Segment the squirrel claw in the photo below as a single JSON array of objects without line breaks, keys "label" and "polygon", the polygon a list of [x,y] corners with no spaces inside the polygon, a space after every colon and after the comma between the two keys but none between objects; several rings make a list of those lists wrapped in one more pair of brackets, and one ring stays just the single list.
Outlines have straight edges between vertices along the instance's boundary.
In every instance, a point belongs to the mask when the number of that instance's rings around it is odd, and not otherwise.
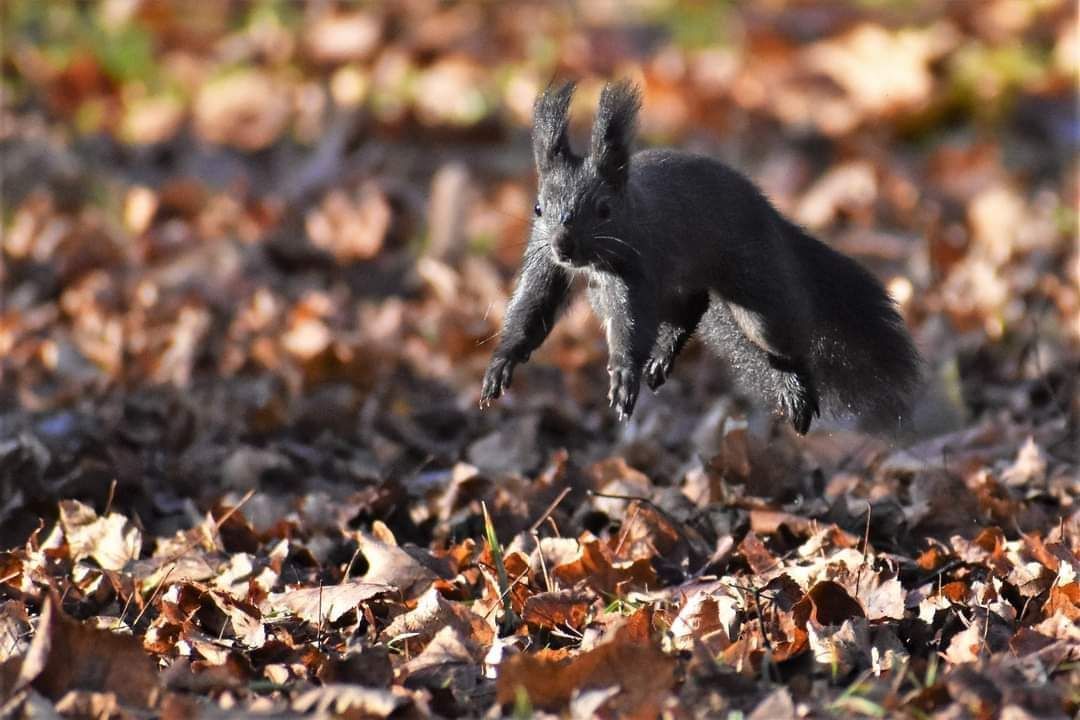
[{"label": "squirrel claw", "polygon": [[510,385],[515,365],[514,361],[506,357],[496,357],[491,362],[484,376],[480,400],[480,408],[490,407],[494,400],[498,399]]},{"label": "squirrel claw", "polygon": [[665,383],[672,366],[672,358],[663,358],[653,357],[647,362],[643,373],[645,381],[648,386],[653,392],[657,392],[660,387]]},{"label": "squirrel claw", "polygon": [[820,417],[820,411],[817,394],[811,378],[807,375],[799,373],[791,373],[785,377],[785,389],[781,403],[795,430],[801,435],[806,435],[811,425],[813,417]]},{"label": "squirrel claw", "polygon": [[621,421],[627,421],[632,414],[638,394],[640,379],[632,370],[624,368],[610,370],[610,387],[609,394],[610,404],[615,408],[617,417]]}]

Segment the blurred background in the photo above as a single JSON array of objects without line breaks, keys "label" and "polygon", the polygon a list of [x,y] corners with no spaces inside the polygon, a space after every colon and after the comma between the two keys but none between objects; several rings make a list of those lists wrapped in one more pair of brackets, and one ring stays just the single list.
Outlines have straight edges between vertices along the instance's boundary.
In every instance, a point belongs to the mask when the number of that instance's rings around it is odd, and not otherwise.
[{"label": "blurred background", "polygon": [[97,2],[6,0],[2,5],[2,263],[0,267],[0,439],[30,429],[50,452],[17,456],[73,494],[102,495],[111,475],[144,491],[153,478],[192,478],[191,493],[219,475],[238,438],[284,438],[356,459],[361,477],[412,461],[443,468],[462,458],[498,471],[535,471],[551,446],[602,456],[617,442],[635,447],[639,464],[655,471],[709,435],[700,424],[727,415],[721,373],[700,351],[691,351],[662,395],[644,401],[630,428],[616,426],[604,403],[604,341],[580,299],[531,365],[519,371],[511,397],[483,415],[474,406],[527,232],[535,187],[528,141],[531,106],[537,92],[555,79],[576,78],[575,136],[584,139],[603,80],[631,76],[645,88],[640,145],[669,144],[716,155],[758,181],[776,205],[828,243],[866,263],[888,284],[927,358],[931,390],[918,406],[924,435],[959,428],[989,416],[1030,428],[1052,423],[1057,453],[1075,428],[1080,303],[1077,249],[1077,7],[1067,0],[674,2],[661,0],[532,3],[108,0]]}]

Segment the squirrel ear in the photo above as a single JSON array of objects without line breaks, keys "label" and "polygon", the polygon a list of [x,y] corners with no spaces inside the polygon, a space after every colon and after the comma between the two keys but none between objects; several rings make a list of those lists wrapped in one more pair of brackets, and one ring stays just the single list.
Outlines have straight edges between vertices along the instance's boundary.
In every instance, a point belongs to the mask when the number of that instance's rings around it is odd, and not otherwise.
[{"label": "squirrel ear", "polygon": [[575,83],[569,81],[557,88],[549,88],[537,98],[534,108],[533,133],[533,143],[534,155],[537,167],[542,174],[559,160],[573,160],[574,156],[570,148],[568,135],[569,121],[569,107],[575,88]]},{"label": "squirrel ear", "polygon": [[640,91],[636,85],[627,80],[606,84],[601,95],[592,133],[590,155],[592,161],[601,177],[614,187],[621,187],[627,177],[631,143],[635,132],[637,116],[641,101]]}]

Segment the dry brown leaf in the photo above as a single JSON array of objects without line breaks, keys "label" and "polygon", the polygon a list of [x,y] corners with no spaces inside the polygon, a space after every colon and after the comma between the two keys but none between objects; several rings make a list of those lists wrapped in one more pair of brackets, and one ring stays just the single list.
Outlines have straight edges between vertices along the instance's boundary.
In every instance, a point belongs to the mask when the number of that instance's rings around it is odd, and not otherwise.
[{"label": "dry brown leaf", "polygon": [[314,61],[322,63],[337,63],[367,59],[378,47],[382,32],[382,21],[373,13],[361,11],[346,13],[327,13],[308,26],[304,38],[305,49]]},{"label": "dry brown leaf", "polygon": [[795,534],[801,536],[809,535],[813,525],[807,518],[786,512],[761,508],[755,508],[750,511],[751,530],[760,535],[768,535],[775,534],[779,529],[781,525],[785,525]]},{"label": "dry brown leaf", "polygon": [[1080,582],[1075,581],[1062,585],[1056,585],[1052,587],[1043,609],[1044,613],[1048,616],[1058,613],[1076,622],[1080,622]]},{"label": "dry brown leaf", "polygon": [[280,78],[273,78],[261,70],[243,69],[223,76],[203,85],[195,99],[193,108],[195,129],[200,136],[209,142],[232,146],[245,151],[257,151],[270,145],[281,136],[289,120],[291,112],[287,91],[288,87]]},{"label": "dry brown leaf", "polygon": [[837,677],[845,676],[858,667],[870,653],[870,647],[868,627],[866,620],[860,616],[845,620],[841,625],[821,625],[813,621],[807,623],[807,639],[815,661]]},{"label": "dry brown leaf", "polygon": [[395,687],[388,689],[373,688],[346,684],[331,684],[309,690],[293,700],[292,708],[298,712],[305,713],[313,711],[319,716],[327,716],[353,718],[386,718],[398,711],[411,705],[413,701],[412,695],[403,688]]},{"label": "dry brown leaf", "polygon": [[1047,455],[1035,441],[1034,437],[1029,436],[1019,451],[1014,462],[1002,472],[1001,479],[1008,486],[1031,486],[1037,483],[1045,482],[1048,465]]},{"label": "dry brown leaf", "polygon": [[338,189],[329,193],[318,208],[308,213],[305,222],[305,227],[312,244],[329,252],[342,264],[371,259],[380,253],[393,219],[393,211],[384,193],[376,186],[370,184],[365,186],[353,197]]},{"label": "dry brown leaf", "polygon": [[370,535],[361,532],[356,534],[358,545],[357,551],[363,555],[368,564],[368,571],[362,576],[365,583],[389,586],[396,589],[404,598],[415,598],[426,590],[437,577],[432,571],[399,546],[381,541]]},{"label": "dry brown leaf", "polygon": [[362,603],[379,595],[396,594],[396,589],[388,585],[363,581],[350,581],[338,585],[299,589],[282,593],[272,594],[260,605],[263,613],[275,613],[287,611],[306,621],[317,625],[323,622],[334,623],[351,610],[355,609]]},{"label": "dry brown leaf", "polygon": [[724,586],[718,586],[707,590],[703,590],[690,595],[683,604],[671,625],[671,631],[675,647],[681,649],[691,649],[697,641],[704,642],[714,657],[731,644],[731,633],[735,631],[740,602],[738,598]]},{"label": "dry brown leaf", "polygon": [[579,547],[580,554],[578,558],[551,568],[551,575],[564,587],[571,588],[582,582],[598,592],[619,595],[631,589],[646,589],[657,585],[656,575],[649,560],[642,559],[626,562],[612,562],[609,550],[596,538],[586,533],[582,538]]},{"label": "dry brown leaf", "polygon": [[662,652],[651,636],[651,613],[642,610],[615,632],[612,638],[588,651],[566,660],[547,659],[543,654],[523,654],[512,656],[501,664],[498,669],[497,696],[500,703],[514,702],[520,692],[524,692],[533,706],[554,711],[566,707],[575,692],[616,687],[622,691],[604,706],[623,717],[652,718],[658,713],[663,696],[674,684],[675,660]]},{"label": "dry brown leaf", "polygon": [[525,600],[522,616],[523,621],[535,626],[550,629],[560,626],[573,628],[579,630],[584,626],[592,600],[589,596],[570,590],[553,592],[539,593],[530,596]]},{"label": "dry brown leaf", "polygon": [[219,591],[210,591],[206,595],[215,605],[219,610],[227,616],[231,624],[232,634],[247,647],[252,648],[262,647],[266,640],[266,634],[259,609],[248,603],[237,599]]},{"label": "dry brown leaf", "polygon": [[865,617],[865,612],[859,603],[851,597],[841,585],[832,581],[823,581],[815,584],[797,604],[793,609],[797,620],[803,627],[810,619],[820,625],[838,625],[851,618]]},{"label": "dry brown leaf", "polygon": [[122,704],[142,707],[150,706],[158,690],[158,675],[154,662],[143,650],[140,642],[136,638],[86,626],[66,616],[60,608],[58,598],[50,594],[45,602],[35,635],[20,668],[17,683],[18,688],[31,686],[50,699],[57,700],[70,690],[112,693]]},{"label": "dry brown leaf", "polygon": [[78,560],[90,557],[106,570],[120,570],[130,562],[138,559],[141,552],[142,540],[141,532],[125,517],[114,512],[105,517],[98,517],[92,508],[76,500],[63,500],[60,504],[60,524],[70,547],[72,558]]},{"label": "dry brown leaf", "polygon": [[748,720],[794,720],[797,716],[794,702],[788,689],[781,687],[771,693],[755,707],[748,717]]},{"label": "dry brown leaf", "polygon": [[0,604],[0,663],[23,654],[26,650],[31,636],[31,620],[24,603],[14,600],[9,600]]},{"label": "dry brown leaf", "polygon": [[686,561],[692,549],[684,534],[689,530],[683,528],[664,513],[649,503],[635,502],[626,513],[621,533],[610,544],[612,549],[620,558],[635,559],[659,557],[667,564],[678,565]]},{"label": "dry brown leaf", "polygon": [[404,671],[411,674],[423,669],[446,664],[462,664],[477,663],[481,658],[482,654],[474,641],[469,637],[463,634],[460,628],[448,625],[438,630],[431,640],[418,655],[407,662],[403,667]]},{"label": "dry brown leaf", "polygon": [[898,579],[891,578],[882,582],[870,591],[868,596],[863,599],[867,619],[871,620],[888,619],[900,620],[904,618],[906,593]]},{"label": "dry brown leaf", "polygon": [[419,598],[415,608],[397,617],[382,631],[381,636],[387,643],[404,639],[406,647],[410,649],[423,647],[438,631],[447,626],[453,626],[464,636],[472,639],[478,646],[485,647],[491,643],[495,635],[485,619],[465,605],[447,600],[434,587]]},{"label": "dry brown leaf", "polygon": [[862,113],[875,115],[924,105],[929,101],[934,81],[930,64],[958,42],[958,30],[949,22],[944,20],[924,28],[905,28],[894,32],[878,24],[863,22],[845,33],[814,44],[805,53],[803,61],[809,68],[826,74],[844,88],[851,100]]},{"label": "dry brown leaf", "polygon": [[916,560],[916,564],[923,570],[928,571],[933,571],[944,565],[947,556],[943,550],[936,545],[934,545],[921,553]]},{"label": "dry brown leaf", "polygon": [[780,567],[780,562],[765,546],[755,532],[751,529],[740,543],[738,547],[739,552],[743,555],[751,569],[756,575],[763,575]]}]

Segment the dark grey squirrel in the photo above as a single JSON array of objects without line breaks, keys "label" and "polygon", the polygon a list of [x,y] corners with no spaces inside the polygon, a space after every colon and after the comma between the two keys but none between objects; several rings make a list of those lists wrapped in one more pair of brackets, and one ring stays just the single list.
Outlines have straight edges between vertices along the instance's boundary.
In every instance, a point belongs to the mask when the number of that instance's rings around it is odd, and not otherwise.
[{"label": "dark grey squirrel", "polygon": [[540,94],[534,109],[533,150],[540,181],[535,220],[497,346],[483,381],[480,404],[485,407],[509,386],[515,365],[526,362],[551,331],[575,275],[586,277],[590,302],[604,324],[609,351],[609,403],[624,420],[634,409],[642,377],[655,392],[671,373],[675,358],[695,332],[730,365],[735,381],[776,406],[802,435],[824,408],[838,415],[855,415],[867,426],[882,429],[901,421],[919,376],[920,360],[900,315],[879,281],[855,261],[820,242],[779,213],[750,180],[715,159],[670,149],[646,150],[630,154],[641,97],[636,86],[624,80],[603,87],[587,157],[579,156],[570,148],[568,112],[574,88],[573,82]]}]

